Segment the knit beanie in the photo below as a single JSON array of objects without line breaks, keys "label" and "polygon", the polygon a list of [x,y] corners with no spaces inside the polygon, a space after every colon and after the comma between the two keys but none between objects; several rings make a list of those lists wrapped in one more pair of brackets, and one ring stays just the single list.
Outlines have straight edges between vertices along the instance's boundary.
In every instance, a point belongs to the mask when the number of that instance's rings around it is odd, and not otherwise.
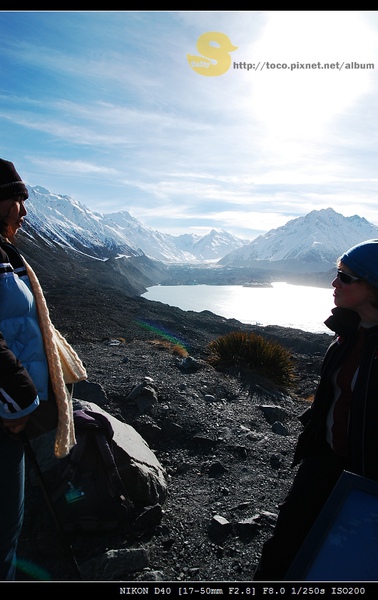
[{"label": "knit beanie", "polygon": [[340,261],[344,264],[356,275],[365,280],[374,287],[378,289],[378,239],[371,239],[354,246],[347,251],[340,257]]},{"label": "knit beanie", "polygon": [[10,199],[16,196],[23,196],[25,199],[28,198],[28,191],[24,183],[23,183],[12,162],[0,158],[0,201]]}]

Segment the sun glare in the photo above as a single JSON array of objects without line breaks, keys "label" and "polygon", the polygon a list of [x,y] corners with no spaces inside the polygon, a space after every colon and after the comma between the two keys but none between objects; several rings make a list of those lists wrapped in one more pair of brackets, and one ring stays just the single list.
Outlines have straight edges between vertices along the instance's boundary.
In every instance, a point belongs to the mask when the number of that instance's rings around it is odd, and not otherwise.
[{"label": "sun glare", "polygon": [[367,92],[371,86],[371,72],[365,69],[311,68],[301,68],[305,64],[328,65],[341,65],[347,63],[373,63],[374,37],[367,24],[355,13],[292,12],[284,13],[272,12],[269,16],[265,30],[253,49],[256,60],[270,64],[272,68],[265,68],[259,72],[253,91],[253,109],[260,122],[265,125],[267,137],[267,148],[272,146],[280,151],[288,152],[287,143],[293,144],[291,151],[295,150],[295,145],[305,138],[319,139],[330,121],[356,102],[359,97]]}]

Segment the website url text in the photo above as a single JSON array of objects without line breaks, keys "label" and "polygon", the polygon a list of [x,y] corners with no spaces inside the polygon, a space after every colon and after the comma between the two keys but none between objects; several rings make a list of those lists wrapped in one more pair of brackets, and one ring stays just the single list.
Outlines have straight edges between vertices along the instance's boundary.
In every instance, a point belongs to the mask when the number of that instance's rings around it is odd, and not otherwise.
[{"label": "website url text", "polygon": [[264,62],[251,63],[245,62],[233,62],[233,69],[260,71],[265,69],[272,70],[287,70],[291,71],[302,70],[333,70],[366,69],[375,69],[375,63],[342,62],[324,63],[319,62],[311,63],[299,63],[301,62],[288,63],[268,62],[264,61]]}]

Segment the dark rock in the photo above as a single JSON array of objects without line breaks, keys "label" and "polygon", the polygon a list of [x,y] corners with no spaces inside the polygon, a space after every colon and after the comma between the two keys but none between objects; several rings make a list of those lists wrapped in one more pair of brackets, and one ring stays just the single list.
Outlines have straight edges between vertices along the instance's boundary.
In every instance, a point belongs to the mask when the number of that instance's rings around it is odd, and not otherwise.
[{"label": "dark rock", "polygon": [[258,533],[260,526],[258,522],[258,515],[253,517],[247,518],[236,522],[234,526],[236,533],[243,538],[247,538],[254,537]]},{"label": "dark rock", "polygon": [[215,461],[217,462],[212,463],[209,469],[209,477],[216,477],[223,474],[227,472],[227,468],[219,461]]},{"label": "dark rock", "polygon": [[277,434],[280,435],[285,436],[289,435],[289,430],[279,421],[275,421],[272,426],[272,431]]},{"label": "dark rock", "polygon": [[159,504],[155,504],[155,505],[147,507],[142,511],[140,513],[131,525],[133,533],[140,535],[156,527],[161,522],[162,516],[162,508]]},{"label": "dark rock", "polygon": [[80,565],[80,571],[84,579],[88,581],[97,580],[110,581],[126,579],[133,573],[143,571],[149,564],[149,560],[148,553],[143,549],[119,549],[117,550],[110,550],[101,555],[87,561]]},{"label": "dark rock", "polygon": [[204,399],[208,402],[214,402],[216,401],[216,397],[214,395],[210,394],[205,394]]},{"label": "dark rock", "polygon": [[230,522],[225,518],[219,515],[215,515],[212,519],[209,528],[209,535],[213,540],[222,541],[230,534],[232,530],[232,526]]},{"label": "dark rock", "polygon": [[201,369],[202,365],[200,361],[195,359],[191,356],[189,356],[179,361],[179,367],[182,371],[187,372],[195,372]]},{"label": "dark rock", "polygon": [[75,384],[74,389],[74,394],[75,398],[86,401],[94,403],[102,407],[108,404],[108,399],[105,391],[102,385],[85,380],[86,381],[81,381]]},{"label": "dark rock", "polygon": [[272,468],[273,469],[277,470],[281,468],[283,463],[283,459],[282,456],[274,454],[270,456],[270,464]]},{"label": "dark rock", "polygon": [[201,434],[195,434],[192,439],[195,444],[195,445],[203,449],[208,450],[212,448],[216,445],[217,441],[213,438],[207,435]]},{"label": "dark rock", "polygon": [[283,409],[283,408],[279,406],[269,405],[261,405],[260,408],[268,422],[268,423],[272,424],[277,421],[282,421],[287,419],[288,415],[287,411]]},{"label": "dark rock", "polygon": [[133,401],[137,407],[140,413],[149,413],[158,401],[158,393],[157,388],[152,379],[148,377],[146,377],[143,382],[135,386],[126,398],[126,401]]}]

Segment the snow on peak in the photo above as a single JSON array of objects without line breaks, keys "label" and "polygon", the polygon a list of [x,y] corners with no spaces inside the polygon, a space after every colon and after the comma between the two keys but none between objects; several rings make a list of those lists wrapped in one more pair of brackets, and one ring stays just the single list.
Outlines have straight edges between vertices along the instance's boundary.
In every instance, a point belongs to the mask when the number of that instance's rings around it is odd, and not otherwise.
[{"label": "snow on peak", "polygon": [[80,252],[102,259],[122,255],[145,255],[152,259],[167,263],[217,262],[221,265],[234,266],[253,266],[258,261],[278,267],[279,263],[304,264],[324,271],[334,266],[337,259],[346,249],[364,240],[378,237],[378,227],[359,216],[345,217],[330,208],[312,211],[305,216],[292,219],[285,225],[259,236],[250,242],[236,237],[225,231],[213,229],[203,236],[192,234],[175,236],[150,229],[124,210],[115,213],[101,214],[93,212],[84,205],[67,196],[52,193],[40,186],[28,187],[29,193],[27,222],[49,243],[53,242]]},{"label": "snow on peak", "polygon": [[191,234],[183,236],[174,236],[149,229],[125,210],[114,213],[102,214],[93,212],[85,206],[70,197],[51,193],[41,186],[31,187],[27,185],[29,192],[27,221],[46,241],[51,240],[63,246],[105,257],[127,254],[139,255],[144,254],[153,259],[168,263],[202,262],[219,259],[232,250],[242,245],[246,242],[227,233],[214,230],[203,237]]},{"label": "snow on peak", "polygon": [[324,269],[335,265],[337,258],[350,247],[367,239],[378,237],[378,227],[356,215],[352,217],[345,217],[330,208],[318,210],[313,210],[305,216],[291,220],[285,225],[261,235],[245,246],[232,252],[219,262],[223,264],[238,266],[242,265],[246,266],[254,261],[299,261],[316,265],[322,264]]}]

